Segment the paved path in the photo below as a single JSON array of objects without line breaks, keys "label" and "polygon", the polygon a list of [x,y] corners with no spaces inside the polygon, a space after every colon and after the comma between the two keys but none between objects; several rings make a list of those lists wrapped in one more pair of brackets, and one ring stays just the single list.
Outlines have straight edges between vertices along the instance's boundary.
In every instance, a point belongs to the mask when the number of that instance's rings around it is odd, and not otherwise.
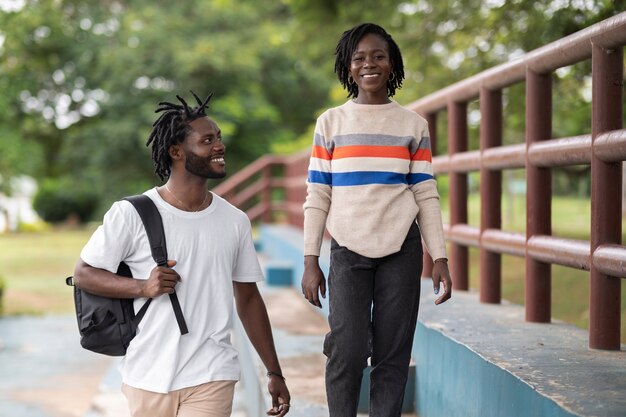
[{"label": "paved path", "polygon": [[[37,317],[14,317],[0,318],[0,417],[128,417],[125,399],[120,391],[121,379],[117,369],[118,359],[92,353],[81,348],[74,315],[60,315]],[[244,399],[238,386],[232,417],[247,417],[242,406]]]},{"label": "paved path", "polygon": [[58,316],[0,318],[0,415],[15,417],[83,417],[91,405],[91,400],[98,391],[102,377],[112,359],[83,350],[79,344],[77,327],[74,316]]}]

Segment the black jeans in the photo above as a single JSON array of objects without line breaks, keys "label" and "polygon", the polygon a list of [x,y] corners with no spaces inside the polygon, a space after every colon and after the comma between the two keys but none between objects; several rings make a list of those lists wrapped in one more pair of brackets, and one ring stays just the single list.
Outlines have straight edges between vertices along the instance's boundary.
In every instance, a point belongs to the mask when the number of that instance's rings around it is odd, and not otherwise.
[{"label": "black jeans", "polygon": [[400,251],[382,258],[367,258],[338,245],[334,238],[331,243],[331,258],[328,282],[329,292],[329,319],[330,331],[324,340],[324,353],[327,357],[326,372],[326,387],[330,417],[356,417],[361,383],[368,356],[372,356],[372,370],[370,378],[370,417],[399,417],[401,412],[418,312],[422,263],[422,250],[421,237],[417,225],[413,223]]}]

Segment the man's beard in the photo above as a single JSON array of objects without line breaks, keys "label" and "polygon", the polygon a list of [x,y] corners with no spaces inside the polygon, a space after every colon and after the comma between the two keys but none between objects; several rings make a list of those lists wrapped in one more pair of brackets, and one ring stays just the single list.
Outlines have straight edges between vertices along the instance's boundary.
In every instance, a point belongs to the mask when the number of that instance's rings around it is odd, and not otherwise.
[{"label": "man's beard", "polygon": [[217,179],[224,178],[226,174],[225,170],[215,171],[211,166],[210,159],[199,157],[192,153],[187,153],[187,156],[185,164],[185,168],[189,173],[208,179]]}]

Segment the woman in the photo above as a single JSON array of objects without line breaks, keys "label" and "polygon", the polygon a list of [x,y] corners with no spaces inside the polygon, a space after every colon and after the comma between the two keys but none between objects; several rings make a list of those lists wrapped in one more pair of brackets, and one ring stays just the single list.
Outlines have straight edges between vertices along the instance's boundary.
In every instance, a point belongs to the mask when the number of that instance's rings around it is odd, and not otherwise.
[{"label": "woman", "polygon": [[335,72],[351,99],[341,106],[327,110],[317,120],[307,183],[307,197],[304,206],[304,245],[305,267],[302,279],[302,293],[313,306],[321,307],[319,295],[325,298],[326,282],[318,261],[325,226],[332,236],[329,280],[329,331],[324,343],[324,352],[327,357],[326,386],[330,417],[356,417],[362,375],[369,355],[372,362],[370,393],[370,416],[400,416],[419,304],[422,257],[421,236],[435,262],[432,274],[435,294],[443,281],[444,292],[434,303],[439,304],[451,298],[451,280],[448,269],[438,193],[432,173],[430,145],[427,122],[417,114],[406,109],[390,99],[401,86],[404,76],[402,56],[396,43],[382,27],[367,22],[344,32],[336,48]]}]

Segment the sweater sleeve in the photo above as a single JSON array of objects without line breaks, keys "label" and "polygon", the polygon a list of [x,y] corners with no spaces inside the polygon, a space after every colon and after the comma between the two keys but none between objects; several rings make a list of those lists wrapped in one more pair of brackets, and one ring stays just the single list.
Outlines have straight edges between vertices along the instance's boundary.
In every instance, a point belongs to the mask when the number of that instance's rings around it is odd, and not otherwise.
[{"label": "sweater sleeve", "polygon": [[411,175],[414,179],[410,188],[414,195],[416,203],[419,209],[417,216],[418,224],[428,251],[433,260],[447,257],[446,253],[445,238],[443,227],[438,193],[432,169],[432,156],[427,126],[422,130],[420,140],[416,152],[412,155],[411,166]]},{"label": "sweater sleeve", "polygon": [[315,130],[312,152],[309,163],[307,182],[307,196],[303,206],[304,210],[304,255],[312,255],[319,256],[329,210],[330,210],[332,190],[332,173],[331,169],[332,151],[332,146],[327,142],[319,119],[318,119]]},{"label": "sweater sleeve", "polygon": [[438,193],[436,187],[436,181],[430,180],[417,187],[414,191],[415,198],[419,208],[417,219],[423,239],[426,245],[427,249],[433,260],[447,257],[446,253],[445,238],[443,227]]}]

